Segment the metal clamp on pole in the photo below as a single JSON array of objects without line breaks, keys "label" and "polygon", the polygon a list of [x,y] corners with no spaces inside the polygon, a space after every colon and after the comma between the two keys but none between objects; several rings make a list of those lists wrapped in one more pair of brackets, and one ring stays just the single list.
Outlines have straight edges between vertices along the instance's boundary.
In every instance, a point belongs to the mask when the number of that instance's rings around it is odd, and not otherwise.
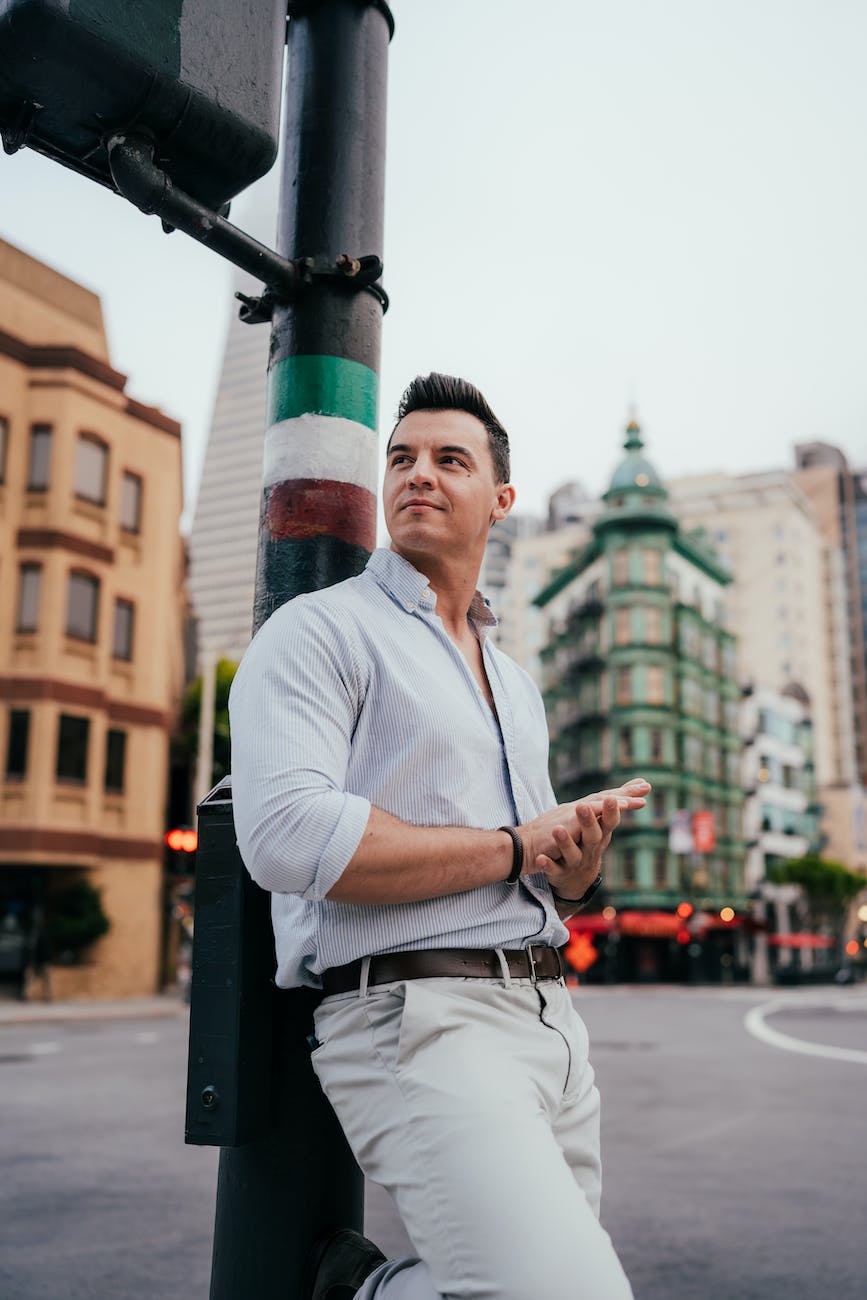
[{"label": "metal clamp on pole", "polygon": [[[381,278],[383,267],[381,259],[374,254],[357,258],[342,252],[334,262],[324,257],[310,257],[298,259],[294,264],[299,272],[299,283],[291,301],[295,301],[302,291],[320,283],[354,292],[367,291],[377,298],[385,314],[389,306],[388,294],[377,281]],[[287,299],[280,292],[269,287],[258,297],[236,292],[235,297],[242,303],[239,313],[241,321],[248,324],[264,323],[271,320],[274,307],[286,303]]]}]

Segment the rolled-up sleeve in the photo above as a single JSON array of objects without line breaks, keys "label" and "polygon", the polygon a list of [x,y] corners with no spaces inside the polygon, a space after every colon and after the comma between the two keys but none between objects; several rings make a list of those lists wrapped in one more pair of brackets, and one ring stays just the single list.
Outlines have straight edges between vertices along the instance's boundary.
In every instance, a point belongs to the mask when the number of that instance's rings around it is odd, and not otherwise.
[{"label": "rolled-up sleeve", "polygon": [[365,688],[345,627],[338,626],[334,612],[301,598],[279,609],[255,636],[234,679],[230,697],[233,802],[236,834],[241,855],[253,879],[268,891],[297,894],[308,900],[324,899],[357,850],[369,818],[371,801],[344,790],[352,738]]}]

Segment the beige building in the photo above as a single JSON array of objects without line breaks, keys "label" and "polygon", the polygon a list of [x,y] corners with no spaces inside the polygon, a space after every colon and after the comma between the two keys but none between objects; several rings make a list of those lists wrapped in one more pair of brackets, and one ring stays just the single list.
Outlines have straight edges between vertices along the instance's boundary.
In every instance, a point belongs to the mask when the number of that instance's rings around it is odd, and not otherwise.
[{"label": "beige building", "polygon": [[797,468],[793,476],[796,483],[811,501],[819,526],[829,545],[841,557],[838,568],[837,583],[843,594],[848,613],[849,635],[848,656],[852,687],[851,707],[855,740],[856,759],[861,785],[867,785],[867,650],[864,645],[867,634],[867,501],[867,474],[852,471],[840,449],[821,442],[799,444],[795,449]]},{"label": "beige building", "polygon": [[[182,497],[180,425],[125,394],[125,377],[111,367],[99,299],[94,294],[7,244],[0,242],[0,761],[0,926],[7,937],[7,972],[11,937],[20,932],[29,948],[65,884],[85,877],[100,891],[111,929],[87,949],[80,964],[51,966],[50,992],[57,997],[145,995],[158,989],[163,910],[163,855],[169,738],[183,682],[184,557],[179,532]],[[32,982],[38,996],[45,982]]]},{"label": "beige building", "polygon": [[853,865],[853,821],[861,804],[855,758],[850,661],[851,629],[847,608],[843,557],[840,548],[822,532],[812,501],[788,472],[775,472],[739,475],[709,474],[669,482],[671,508],[688,527],[701,526],[735,579],[729,589],[730,627],[738,639],[738,677],[742,683],[783,693],[794,685],[806,692],[812,724],[816,782],[823,811],[821,822],[825,855]]}]

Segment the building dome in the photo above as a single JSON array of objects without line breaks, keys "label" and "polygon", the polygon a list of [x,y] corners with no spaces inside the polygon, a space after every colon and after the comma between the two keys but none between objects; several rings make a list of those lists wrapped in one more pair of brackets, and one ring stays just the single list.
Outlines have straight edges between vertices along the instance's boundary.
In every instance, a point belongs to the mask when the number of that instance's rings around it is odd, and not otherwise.
[{"label": "building dome", "polygon": [[655,468],[643,453],[644,445],[639,424],[635,420],[631,420],[627,427],[624,445],[627,454],[614,472],[606,499],[617,493],[640,491],[667,496],[666,490]]}]

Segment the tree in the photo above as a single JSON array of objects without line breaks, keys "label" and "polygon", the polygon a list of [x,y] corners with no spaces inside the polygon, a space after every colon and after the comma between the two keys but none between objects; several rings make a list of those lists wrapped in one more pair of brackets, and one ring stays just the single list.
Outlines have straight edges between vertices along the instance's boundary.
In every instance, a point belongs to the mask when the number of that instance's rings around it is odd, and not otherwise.
[{"label": "tree", "polygon": [[811,927],[816,930],[823,922],[837,933],[841,930],[848,906],[867,884],[863,874],[852,871],[840,862],[825,860],[816,855],[807,855],[801,858],[789,860],[770,869],[768,873],[769,879],[778,884],[794,884],[801,887]]},{"label": "tree", "polygon": [[50,895],[45,924],[46,934],[50,950],[59,960],[76,961],[84,949],[107,932],[110,927],[110,921],[103,910],[100,892],[88,881],[83,879],[69,883]]},{"label": "tree", "polygon": [[[212,786],[230,772],[230,734],[228,704],[229,693],[238,665],[224,657],[217,662],[216,673]],[[202,680],[200,676],[192,682],[185,692],[182,707],[180,728],[174,739],[175,753],[181,757],[190,769],[194,767],[198,751],[199,716],[201,706]]]}]

